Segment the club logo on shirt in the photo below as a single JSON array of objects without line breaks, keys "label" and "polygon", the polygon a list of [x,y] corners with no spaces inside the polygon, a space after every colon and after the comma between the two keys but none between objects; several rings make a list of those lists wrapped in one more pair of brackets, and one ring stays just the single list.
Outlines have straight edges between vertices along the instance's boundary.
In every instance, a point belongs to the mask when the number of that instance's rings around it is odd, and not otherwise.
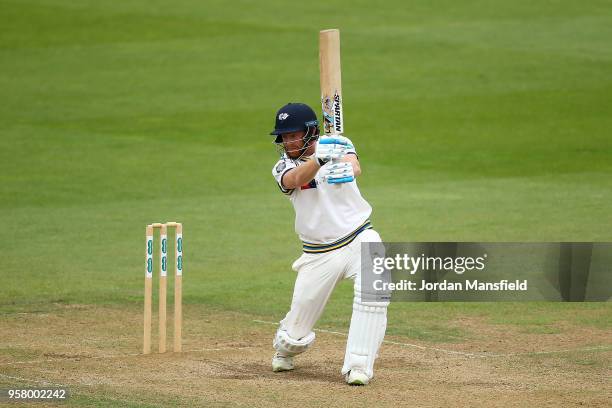
[{"label": "club logo on shirt", "polygon": [[276,167],[276,172],[279,173],[283,171],[286,167],[286,163],[283,161],[281,161]]}]

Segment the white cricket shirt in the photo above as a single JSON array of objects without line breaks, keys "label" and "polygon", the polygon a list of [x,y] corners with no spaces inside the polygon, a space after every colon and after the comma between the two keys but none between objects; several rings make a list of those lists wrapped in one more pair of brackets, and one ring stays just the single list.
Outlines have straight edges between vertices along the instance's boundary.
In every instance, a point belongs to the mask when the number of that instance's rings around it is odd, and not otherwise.
[{"label": "white cricket shirt", "polygon": [[305,161],[292,160],[285,153],[274,166],[272,172],[282,192],[290,198],[296,214],[295,223],[295,230],[299,237],[304,243],[323,244],[332,243],[360,228],[370,217],[372,209],[368,202],[362,197],[355,181],[338,184],[330,184],[322,180],[322,169],[330,163],[320,168],[311,182],[303,186],[289,190],[284,188],[281,183],[282,176],[291,169],[305,163]]}]

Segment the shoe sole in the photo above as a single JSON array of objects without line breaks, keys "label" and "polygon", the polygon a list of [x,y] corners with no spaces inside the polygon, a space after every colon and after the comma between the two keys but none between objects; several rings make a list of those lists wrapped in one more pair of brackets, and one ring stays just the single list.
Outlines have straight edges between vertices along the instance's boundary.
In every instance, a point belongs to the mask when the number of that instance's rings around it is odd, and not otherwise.
[{"label": "shoe sole", "polygon": [[352,386],[363,386],[367,385],[369,381],[367,377],[365,375],[361,376],[359,376],[356,378],[350,379],[350,373],[348,377],[347,375],[347,384],[351,385]]},{"label": "shoe sole", "polygon": [[272,370],[273,372],[277,372],[290,371],[294,369],[294,367],[289,368],[279,367],[273,367]]}]

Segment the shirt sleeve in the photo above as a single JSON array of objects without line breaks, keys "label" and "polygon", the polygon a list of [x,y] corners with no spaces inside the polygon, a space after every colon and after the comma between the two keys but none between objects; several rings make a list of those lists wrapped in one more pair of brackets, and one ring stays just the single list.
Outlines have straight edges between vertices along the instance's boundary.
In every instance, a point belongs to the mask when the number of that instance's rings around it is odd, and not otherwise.
[{"label": "shirt sleeve", "polygon": [[286,195],[291,195],[294,189],[286,189],[282,184],[282,179],[283,175],[289,171],[297,166],[293,161],[283,157],[275,164],[272,170],[272,173],[282,193]]}]

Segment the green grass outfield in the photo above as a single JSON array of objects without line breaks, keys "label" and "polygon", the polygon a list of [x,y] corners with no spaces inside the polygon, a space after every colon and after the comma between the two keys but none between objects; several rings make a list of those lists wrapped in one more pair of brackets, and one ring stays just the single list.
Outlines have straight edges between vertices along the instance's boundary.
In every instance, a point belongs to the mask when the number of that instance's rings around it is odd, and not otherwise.
[{"label": "green grass outfield", "polygon": [[[279,320],[289,305],[294,276],[289,267],[301,250],[293,229],[293,209],[275,184],[270,172],[277,156],[269,135],[276,109],[287,101],[304,101],[318,108],[318,29],[341,28],[346,134],[356,143],[364,174],[358,181],[363,194],[374,206],[373,224],[385,240],[612,241],[612,12],[609,1],[559,2],[448,1],[386,2],[374,8],[371,1],[301,3],[200,1],[0,1],[0,91],[0,221],[2,225],[0,307],[2,313],[43,310],[57,303],[136,305],[142,302],[144,226],[153,221],[176,220],[184,223],[185,256],[184,301]],[[546,312],[542,320],[526,318],[531,326],[567,318],[563,308],[611,310],[606,304],[580,305],[392,305],[390,333],[432,340],[460,335],[444,328],[444,319],[431,324],[431,315],[451,317],[467,313],[489,316],[492,321],[525,322],[514,315],[534,309]],[[344,284],[333,299],[321,325],[346,328],[350,308],[350,285]],[[609,327],[609,319],[581,317],[585,324]]]}]

